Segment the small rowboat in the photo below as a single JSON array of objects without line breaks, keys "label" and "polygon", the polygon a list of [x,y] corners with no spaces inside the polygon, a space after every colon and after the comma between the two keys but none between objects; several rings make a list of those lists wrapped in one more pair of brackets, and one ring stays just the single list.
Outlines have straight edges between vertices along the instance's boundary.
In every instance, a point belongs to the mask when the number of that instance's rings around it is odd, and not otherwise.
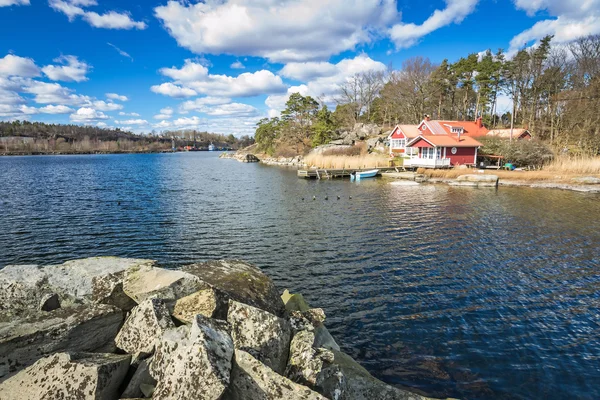
[{"label": "small rowboat", "polygon": [[374,170],[362,171],[358,171],[354,172],[350,175],[351,181],[357,180],[358,181],[365,178],[371,178],[376,176],[379,172],[379,170],[375,169]]}]

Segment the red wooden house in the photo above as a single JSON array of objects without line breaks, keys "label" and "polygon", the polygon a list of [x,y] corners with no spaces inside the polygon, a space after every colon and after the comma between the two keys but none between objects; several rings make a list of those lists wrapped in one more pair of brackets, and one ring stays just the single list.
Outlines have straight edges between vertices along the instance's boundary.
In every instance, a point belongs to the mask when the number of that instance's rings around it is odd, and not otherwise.
[{"label": "red wooden house", "polygon": [[390,156],[395,156],[412,157],[417,155],[417,150],[406,146],[409,141],[419,136],[420,132],[417,125],[397,125],[388,136],[390,146],[389,147]]}]

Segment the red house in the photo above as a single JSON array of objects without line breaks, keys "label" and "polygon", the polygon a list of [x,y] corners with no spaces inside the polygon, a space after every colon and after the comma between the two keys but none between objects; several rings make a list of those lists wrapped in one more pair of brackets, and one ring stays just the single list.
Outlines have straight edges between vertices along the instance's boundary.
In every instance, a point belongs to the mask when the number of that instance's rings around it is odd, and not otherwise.
[{"label": "red house", "polygon": [[407,143],[407,148],[418,149],[418,156],[404,161],[404,167],[447,168],[460,165],[476,165],[477,154],[478,148],[483,145],[471,136],[485,136],[488,131],[483,125],[480,118],[476,121],[433,121],[427,118],[418,125],[420,135]]},{"label": "red house", "polygon": [[412,157],[417,155],[417,150],[406,146],[409,141],[419,136],[420,132],[417,125],[397,125],[388,136],[390,146],[389,147],[390,156],[395,156]]}]

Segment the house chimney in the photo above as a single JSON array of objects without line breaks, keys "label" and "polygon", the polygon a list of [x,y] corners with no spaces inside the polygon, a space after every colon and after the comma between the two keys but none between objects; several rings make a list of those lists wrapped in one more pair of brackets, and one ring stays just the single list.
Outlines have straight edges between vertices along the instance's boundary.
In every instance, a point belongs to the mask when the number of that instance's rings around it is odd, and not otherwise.
[{"label": "house chimney", "polygon": [[476,121],[478,128],[482,128],[483,127],[482,118],[480,115],[476,120]]},{"label": "house chimney", "polygon": [[430,117],[427,113],[424,117],[425,121],[430,121]]}]

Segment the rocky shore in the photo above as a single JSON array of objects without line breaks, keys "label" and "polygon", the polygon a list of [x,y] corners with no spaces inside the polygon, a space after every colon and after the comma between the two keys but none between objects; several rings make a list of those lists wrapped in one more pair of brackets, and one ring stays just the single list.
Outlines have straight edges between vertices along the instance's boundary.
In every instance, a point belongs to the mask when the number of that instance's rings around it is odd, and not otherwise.
[{"label": "rocky shore", "polygon": [[29,265],[7,266],[0,271],[0,399],[21,400],[48,399],[216,399],[235,400],[306,399],[359,400],[426,399],[420,395],[390,386],[372,377],[367,371],[341,350],[324,325],[325,315],[322,309],[309,307],[300,294],[280,293],[271,280],[258,268],[241,261],[213,261],[189,265],[179,269],[163,269],[153,260],[99,257],[46,266]]}]

